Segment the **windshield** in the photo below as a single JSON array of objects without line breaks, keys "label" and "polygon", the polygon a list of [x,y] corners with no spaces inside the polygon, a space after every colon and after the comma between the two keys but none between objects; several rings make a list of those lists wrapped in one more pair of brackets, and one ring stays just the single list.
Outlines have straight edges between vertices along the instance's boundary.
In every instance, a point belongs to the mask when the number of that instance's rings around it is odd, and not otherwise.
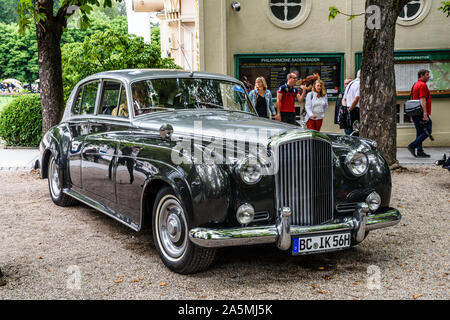
[{"label": "windshield", "polygon": [[191,109],[218,109],[256,113],[251,105],[248,101],[243,87],[236,83],[220,80],[192,78],[164,78],[160,79],[152,79],[136,82],[131,85],[132,91],[134,108],[136,117],[153,111]]}]

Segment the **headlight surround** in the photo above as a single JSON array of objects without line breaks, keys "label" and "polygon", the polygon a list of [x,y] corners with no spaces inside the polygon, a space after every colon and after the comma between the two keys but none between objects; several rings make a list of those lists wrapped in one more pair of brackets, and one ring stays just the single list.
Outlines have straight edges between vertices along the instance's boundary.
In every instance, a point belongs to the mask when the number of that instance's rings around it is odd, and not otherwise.
[{"label": "headlight surround", "polygon": [[260,181],[262,177],[262,173],[263,169],[261,164],[256,157],[248,156],[239,161],[236,168],[236,172],[240,177],[243,182],[250,185],[254,185]]},{"label": "headlight surround", "polygon": [[346,156],[345,163],[346,167],[348,168],[352,175],[358,177],[362,176],[367,173],[368,169],[368,159],[367,155],[361,152],[353,151]]},{"label": "headlight surround", "polygon": [[381,199],[380,195],[376,192],[374,191],[367,196],[366,201],[370,210],[374,212],[375,211],[380,207],[381,203]]}]

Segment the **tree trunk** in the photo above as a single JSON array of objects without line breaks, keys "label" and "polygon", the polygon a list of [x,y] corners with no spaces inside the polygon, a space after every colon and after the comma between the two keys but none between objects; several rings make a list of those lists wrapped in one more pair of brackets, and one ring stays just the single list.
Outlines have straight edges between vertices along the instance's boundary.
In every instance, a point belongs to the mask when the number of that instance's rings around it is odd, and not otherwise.
[{"label": "tree trunk", "polygon": [[[361,127],[360,136],[375,140],[378,144],[378,148],[383,154],[390,166],[396,162],[396,152],[397,148],[396,141],[397,136],[396,119],[396,95],[394,61],[394,44],[397,19],[400,11],[409,0],[366,0],[366,21],[364,36],[361,73],[360,104]],[[378,18],[370,13],[370,6],[377,6],[380,10],[379,21],[373,21]]]},{"label": "tree trunk", "polygon": [[62,25],[53,15],[53,0],[47,0],[45,1],[40,1],[41,5],[41,11],[46,13],[47,19],[36,24],[36,33],[38,49],[38,54],[39,74],[42,105],[42,127],[43,133],[47,132],[51,127],[59,123],[64,106],[64,99],[62,81],[61,51],[60,43],[62,32]]}]

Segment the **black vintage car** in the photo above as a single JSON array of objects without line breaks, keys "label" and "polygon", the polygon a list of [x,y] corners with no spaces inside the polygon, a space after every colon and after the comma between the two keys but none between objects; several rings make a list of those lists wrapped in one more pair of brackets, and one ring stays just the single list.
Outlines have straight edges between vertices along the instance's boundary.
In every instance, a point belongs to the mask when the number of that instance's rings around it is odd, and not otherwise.
[{"label": "black vintage car", "polygon": [[221,247],[273,243],[295,255],[341,250],[360,243],[371,230],[395,225],[401,218],[399,211],[390,207],[391,179],[389,168],[373,141],[357,137],[322,133],[258,117],[241,82],[227,76],[193,72],[159,70],[122,70],[101,73],[89,77],[77,84],[69,98],[62,121],[46,133],[40,145],[41,178],[48,178],[51,199],[59,206],[68,206],[80,201],[138,231],[146,227],[152,228],[154,243],[164,264],[175,272],[186,274],[206,270],[214,258],[216,249]]}]

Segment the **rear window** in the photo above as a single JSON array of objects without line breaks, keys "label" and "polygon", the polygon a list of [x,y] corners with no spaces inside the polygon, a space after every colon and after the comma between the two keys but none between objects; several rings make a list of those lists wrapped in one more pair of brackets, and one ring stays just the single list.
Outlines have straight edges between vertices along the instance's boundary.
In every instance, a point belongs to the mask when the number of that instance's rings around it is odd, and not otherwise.
[{"label": "rear window", "polygon": [[99,81],[95,81],[84,85],[80,87],[72,111],[73,115],[79,115],[94,114],[98,89]]}]

